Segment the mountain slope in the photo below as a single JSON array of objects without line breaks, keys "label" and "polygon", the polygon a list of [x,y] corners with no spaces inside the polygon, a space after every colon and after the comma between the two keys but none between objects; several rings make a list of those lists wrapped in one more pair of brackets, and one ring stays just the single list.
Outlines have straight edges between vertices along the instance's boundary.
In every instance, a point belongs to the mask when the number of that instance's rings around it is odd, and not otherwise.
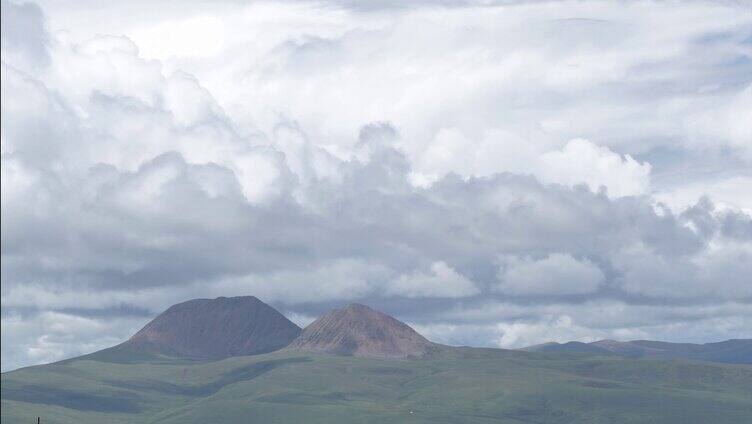
[{"label": "mountain slope", "polygon": [[305,328],[301,335],[288,346],[289,350],[330,353],[360,357],[383,358],[396,358],[419,357],[438,347],[407,325],[387,315],[360,304],[351,304],[344,308],[331,311],[318,319]]},{"label": "mountain slope", "polygon": [[611,340],[602,340],[590,343],[575,342],[561,343],[547,343],[528,347],[521,350],[539,352],[586,353],[605,355],[617,355],[627,357],[640,358],[686,359],[725,363],[752,364],[752,339],[736,339],[722,342],[701,344],[660,342],[658,341],[638,340],[623,342]]},{"label": "mountain slope", "polygon": [[300,334],[301,329],[273,308],[253,296],[210,299],[197,299],[173,305],[145,326],[126,342],[107,351],[103,355],[148,353],[180,358],[201,359],[220,359],[233,356],[265,353],[277,350],[287,345]]},{"label": "mountain slope", "polygon": [[510,423],[560,424],[564,423],[737,424],[752,420],[752,366],[608,357],[578,357],[489,349],[451,349],[416,360],[373,359],[285,350],[261,355],[233,357],[218,361],[149,361],[138,363],[116,363],[84,359],[22,369],[2,374],[2,424],[33,423],[39,415],[45,424],[143,423],[186,424],[231,422],[292,423]]}]

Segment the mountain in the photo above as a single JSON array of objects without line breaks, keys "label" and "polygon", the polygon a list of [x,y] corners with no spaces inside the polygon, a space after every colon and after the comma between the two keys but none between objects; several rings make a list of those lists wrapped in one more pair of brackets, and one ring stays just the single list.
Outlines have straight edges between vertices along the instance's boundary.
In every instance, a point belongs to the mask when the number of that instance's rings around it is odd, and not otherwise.
[{"label": "mountain", "polygon": [[590,343],[575,342],[561,343],[546,343],[528,347],[521,350],[540,352],[585,353],[605,355],[616,355],[635,358],[654,358],[699,360],[725,363],[752,364],[752,339],[735,339],[721,342],[701,344],[683,343],[674,343],[644,340],[638,340],[623,342],[611,340],[602,340]]},{"label": "mountain", "polygon": [[150,322],[127,341],[102,353],[107,355],[154,354],[172,357],[196,359],[221,359],[234,356],[260,354],[277,350],[286,346],[300,334],[301,329],[276,310],[253,296],[209,299],[197,299],[173,305]]},{"label": "mountain", "polygon": [[42,422],[46,424],[142,423],[193,424],[212,422],[315,423],[529,423],[550,424],[573,423],[735,424],[752,421],[752,366],[678,360],[651,360],[661,352],[728,362],[749,360],[749,339],[701,345],[679,344],[646,341],[545,344],[529,351],[445,346],[432,343],[404,323],[364,305],[353,304],[327,313],[302,331],[275,310],[254,297],[191,300],[169,308],[122,345],[56,363],[25,368],[2,373],[0,419],[3,424]]},{"label": "mountain", "polygon": [[352,304],[340,309],[336,309],[327,313],[312,323],[289,345],[287,349],[301,351],[328,353],[368,358],[397,358],[420,357],[440,347],[429,341],[407,325],[387,315],[360,304]]}]

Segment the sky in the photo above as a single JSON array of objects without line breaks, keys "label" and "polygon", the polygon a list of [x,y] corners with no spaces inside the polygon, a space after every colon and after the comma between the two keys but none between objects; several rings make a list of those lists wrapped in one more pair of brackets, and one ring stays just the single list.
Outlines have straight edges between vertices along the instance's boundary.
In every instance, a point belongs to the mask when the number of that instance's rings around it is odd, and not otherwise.
[{"label": "sky", "polygon": [[743,0],[637,1],[393,1],[144,1],[44,0],[36,3],[2,0],[2,371],[81,355],[122,342],[169,305],[190,299],[255,294],[303,327],[329,308],[361,302],[400,318],[434,341],[449,344],[514,348],[550,341],[654,339],[681,342],[707,342],[752,337],[752,3]]}]

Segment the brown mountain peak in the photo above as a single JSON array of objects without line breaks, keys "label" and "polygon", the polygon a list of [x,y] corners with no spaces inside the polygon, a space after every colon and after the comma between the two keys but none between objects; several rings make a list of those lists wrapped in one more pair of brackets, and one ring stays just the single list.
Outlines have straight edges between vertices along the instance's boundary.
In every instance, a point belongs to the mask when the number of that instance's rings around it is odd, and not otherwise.
[{"label": "brown mountain peak", "polygon": [[361,304],[350,304],[343,308],[330,311],[306,327],[299,337],[290,344],[289,349],[316,352],[323,352],[360,357],[395,358],[420,357],[427,353],[434,345],[410,327],[390,316]]},{"label": "brown mountain peak", "polygon": [[173,305],[150,322],[121,346],[139,351],[178,357],[202,359],[221,359],[226,357],[264,353],[280,349],[288,344],[300,334],[301,329],[273,308],[253,296],[221,297],[214,299],[196,299]]}]

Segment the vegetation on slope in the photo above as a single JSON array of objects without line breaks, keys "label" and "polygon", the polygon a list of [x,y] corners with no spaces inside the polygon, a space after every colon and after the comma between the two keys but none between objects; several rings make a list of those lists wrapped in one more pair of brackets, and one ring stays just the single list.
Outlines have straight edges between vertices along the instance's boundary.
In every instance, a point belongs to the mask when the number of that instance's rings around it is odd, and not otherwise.
[{"label": "vegetation on slope", "polygon": [[377,359],[283,351],[263,355],[234,357],[218,361],[194,361],[157,359],[139,363],[118,363],[89,357],[2,374],[2,423],[32,423],[40,415],[45,423],[205,423],[209,422],[310,423],[388,423],[699,423],[740,423],[752,417],[752,367],[662,360],[644,360],[576,355],[518,352],[489,349],[453,349],[418,360]]}]

